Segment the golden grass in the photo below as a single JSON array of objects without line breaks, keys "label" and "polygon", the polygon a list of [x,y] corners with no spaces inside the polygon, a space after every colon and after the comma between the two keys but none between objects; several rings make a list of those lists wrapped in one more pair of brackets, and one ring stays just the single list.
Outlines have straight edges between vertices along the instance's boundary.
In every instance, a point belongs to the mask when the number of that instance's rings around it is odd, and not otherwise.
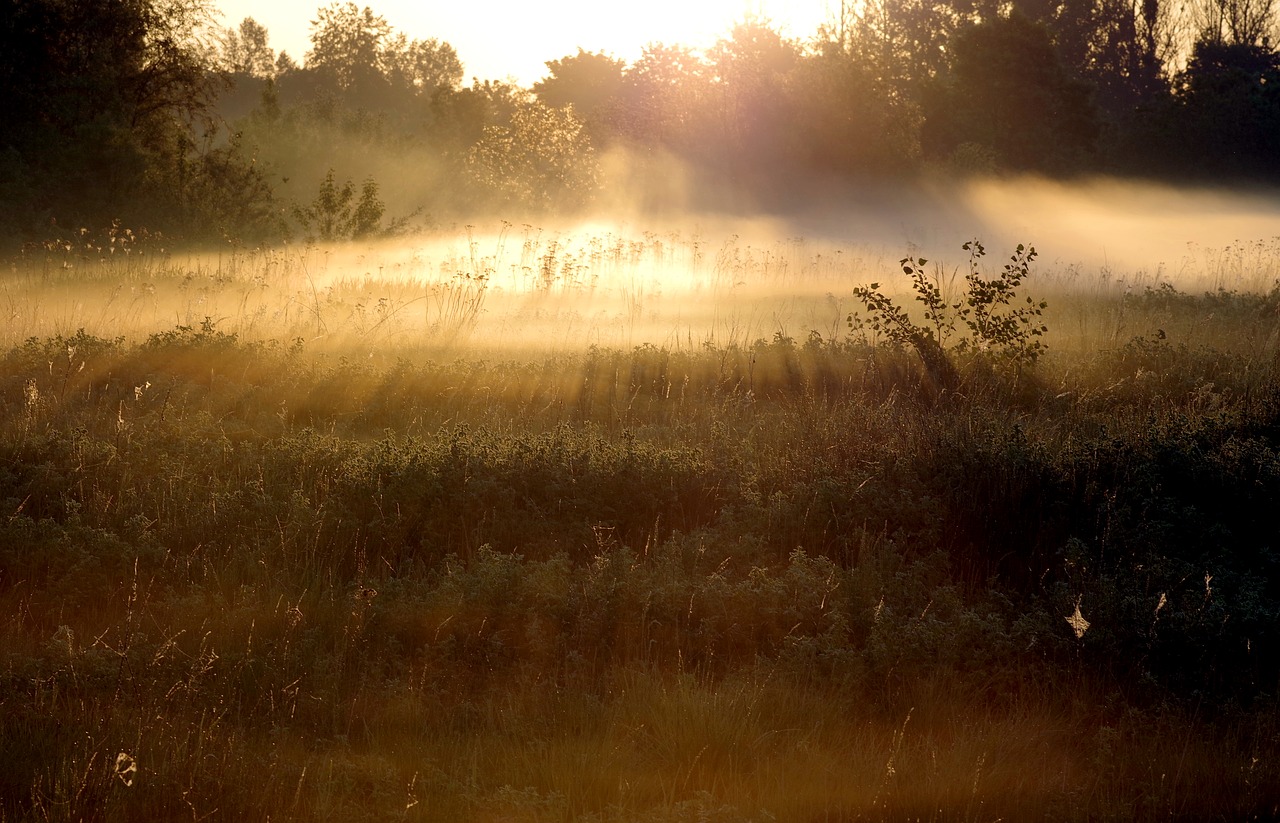
[{"label": "golden grass", "polygon": [[[562,425],[625,454],[752,460],[753,493],[782,505],[796,480],[828,469],[839,482],[880,483],[906,455],[943,447],[904,394],[910,366],[839,354],[850,287],[884,271],[877,258],[789,241],[712,243],[697,236],[549,238],[527,228],[520,249],[511,237],[447,239],[429,253],[306,249],[192,257],[18,261],[0,286],[8,346],[76,331],[137,342],[187,326],[178,342],[102,355],[69,349],[5,386],[3,437],[31,496],[5,503],[6,535],[34,547],[21,579],[0,578],[4,719],[3,814],[29,820],[798,821],[1231,819],[1277,809],[1279,728],[1266,703],[1226,710],[1162,696],[1030,643],[1042,636],[970,596],[932,552],[860,522],[863,541],[833,560],[804,554],[799,522],[761,522],[782,553],[758,535],[718,541],[659,522],[627,536],[592,518],[591,543],[565,546],[530,529],[520,538],[529,560],[475,546],[442,560],[378,553],[373,526],[344,524],[331,506],[381,431],[387,448],[475,426],[525,454],[567,447],[544,435]],[[1273,383],[1278,325],[1266,306],[1222,305],[1233,321],[1218,327],[1187,311],[1177,295],[1060,269],[1027,284],[1050,301],[1051,355],[1039,380],[1063,384],[1037,442],[1070,441],[1072,420],[1125,401],[1116,436],[1152,425],[1139,408],[1203,411],[1225,401],[1203,348],[1252,356],[1257,387]],[[272,505],[277,484],[297,486],[260,535],[210,529],[218,506]],[[1209,279],[1245,294],[1278,255],[1254,250],[1214,261]],[[298,360],[273,360],[243,344],[303,337]],[[1059,648],[1079,650],[1069,608],[1044,618]],[[1007,420],[958,420],[955,432],[1030,420],[1014,401]],[[460,360],[433,373],[395,365],[397,358]],[[794,353],[813,329],[826,346],[801,364]],[[148,513],[116,529],[117,514],[145,497]],[[603,457],[586,447],[566,460],[583,473]],[[762,411],[774,398],[785,407],[786,426]],[[815,459],[797,441],[831,445]],[[436,535],[417,535],[428,557]],[[647,344],[639,357],[609,354]]]}]

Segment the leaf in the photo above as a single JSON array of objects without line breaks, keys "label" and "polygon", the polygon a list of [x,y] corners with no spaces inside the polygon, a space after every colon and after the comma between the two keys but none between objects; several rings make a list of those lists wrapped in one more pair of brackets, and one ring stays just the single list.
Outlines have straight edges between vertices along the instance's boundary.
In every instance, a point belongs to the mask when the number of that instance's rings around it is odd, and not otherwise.
[{"label": "leaf", "polygon": [[1081,598],[1077,598],[1075,609],[1073,614],[1064,618],[1071,627],[1077,639],[1082,638],[1091,625],[1083,616],[1080,609],[1080,602]]}]

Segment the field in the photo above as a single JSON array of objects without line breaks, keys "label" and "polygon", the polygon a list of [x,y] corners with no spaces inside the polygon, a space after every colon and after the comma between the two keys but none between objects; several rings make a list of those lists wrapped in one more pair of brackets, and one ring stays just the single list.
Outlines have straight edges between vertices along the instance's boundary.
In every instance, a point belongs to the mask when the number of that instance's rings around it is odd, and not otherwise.
[{"label": "field", "polygon": [[[444,229],[390,246],[181,251],[122,232],[26,249],[0,275],[0,794],[1,820],[683,821],[1242,820],[1280,817],[1280,526],[1280,240],[1193,250],[1164,268],[1036,259],[1009,306],[1044,300],[1042,352],[956,330],[937,347],[953,370],[942,380],[921,346],[894,339],[853,289],[869,285],[930,329],[898,259],[926,251],[800,239],[771,229],[643,231],[588,225],[565,231],[501,224]],[[917,269],[962,308],[969,253],[945,241]],[[990,279],[1015,252],[1001,237],[975,265]]]}]

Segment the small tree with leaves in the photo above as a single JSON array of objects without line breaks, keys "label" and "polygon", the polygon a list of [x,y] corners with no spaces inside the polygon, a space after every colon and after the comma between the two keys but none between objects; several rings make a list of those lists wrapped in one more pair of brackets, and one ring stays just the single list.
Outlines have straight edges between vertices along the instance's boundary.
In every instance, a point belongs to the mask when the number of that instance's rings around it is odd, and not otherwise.
[{"label": "small tree with leaves", "polygon": [[985,352],[990,352],[1019,364],[1035,362],[1046,349],[1040,338],[1048,331],[1041,318],[1048,302],[1027,296],[1019,299],[1017,291],[1030,272],[1030,266],[1037,256],[1036,249],[1019,244],[997,277],[987,280],[981,276],[979,264],[986,250],[978,240],[964,243],[963,248],[970,253],[969,271],[966,277],[967,295],[959,315],[973,336],[962,342],[961,347],[972,345]]},{"label": "small tree with leaves", "polygon": [[[909,346],[916,351],[936,389],[953,392],[960,384],[960,375],[953,360],[954,354],[969,353],[1010,363],[1020,371],[1023,365],[1033,364],[1046,350],[1041,338],[1047,330],[1041,319],[1047,303],[1027,296],[1022,304],[1018,292],[1036,256],[1035,249],[1020,244],[996,278],[984,279],[979,268],[986,249],[976,239],[962,246],[970,254],[964,296],[951,302],[944,293],[941,268],[935,267],[932,275],[925,270],[927,259],[906,257],[898,262],[911,281],[916,300],[924,306],[924,324],[917,324],[905,310],[881,291],[878,283],[855,288],[854,295],[867,309],[867,320],[851,313],[847,319],[851,332],[867,327],[896,346]],[[961,323],[969,332],[954,345],[948,345]]]},{"label": "small tree with leaves", "polygon": [[293,216],[300,225],[309,242],[322,241],[356,240],[394,233],[403,227],[405,219],[395,220],[385,227],[382,221],[386,205],[380,200],[378,183],[370,178],[363,183],[358,200],[354,184],[348,180],[340,185],[336,182],[334,169],[330,169],[321,183],[317,196],[309,206],[294,205]]},{"label": "small tree with leaves", "polygon": [[599,185],[599,168],[594,148],[586,130],[570,109],[555,109],[534,100],[518,103],[507,125],[486,125],[480,139],[470,150],[466,159],[467,173],[479,192],[502,204],[543,209],[571,209],[583,207],[594,197]]}]

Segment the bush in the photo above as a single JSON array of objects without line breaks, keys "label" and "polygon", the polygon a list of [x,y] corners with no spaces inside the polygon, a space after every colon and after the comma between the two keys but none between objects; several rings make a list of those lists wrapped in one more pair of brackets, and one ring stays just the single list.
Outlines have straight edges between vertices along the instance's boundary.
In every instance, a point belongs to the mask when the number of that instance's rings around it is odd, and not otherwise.
[{"label": "bush", "polygon": [[[941,269],[935,266],[933,276],[925,272],[926,258],[904,258],[899,263],[910,280],[917,301],[924,305],[924,325],[917,324],[906,311],[880,291],[878,282],[853,290],[868,312],[870,329],[894,345],[911,347],[919,356],[931,381],[940,392],[955,392],[962,380],[954,361],[955,355],[968,354],[1013,365],[1019,369],[1034,364],[1046,348],[1039,338],[1048,330],[1040,320],[1048,303],[1025,297],[1025,305],[1017,303],[1019,290],[1037,256],[1034,247],[1019,245],[999,275],[992,279],[982,278],[979,264],[986,250],[977,239],[962,246],[970,255],[964,298],[952,302],[944,295]],[[868,323],[852,313],[847,319],[851,331],[862,331]],[[968,329],[968,336],[950,345],[960,323]]]}]

